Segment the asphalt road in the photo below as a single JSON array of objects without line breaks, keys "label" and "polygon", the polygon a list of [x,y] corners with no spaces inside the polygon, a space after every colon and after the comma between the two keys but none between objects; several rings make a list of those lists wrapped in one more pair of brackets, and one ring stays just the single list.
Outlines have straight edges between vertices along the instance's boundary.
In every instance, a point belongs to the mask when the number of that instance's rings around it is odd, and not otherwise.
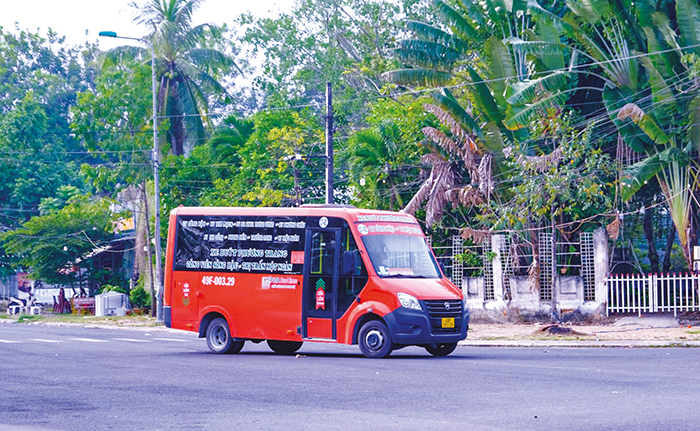
[{"label": "asphalt road", "polygon": [[433,358],[420,348],[397,350],[387,360],[364,359],[357,347],[305,343],[298,356],[277,356],[263,344],[247,344],[238,355],[210,355],[204,341],[189,333],[158,330],[137,330],[0,324],[0,431],[59,430],[445,430],[535,429],[542,430],[687,430],[700,428],[698,401],[700,390],[700,350],[676,348],[524,348],[460,347],[447,358]]}]

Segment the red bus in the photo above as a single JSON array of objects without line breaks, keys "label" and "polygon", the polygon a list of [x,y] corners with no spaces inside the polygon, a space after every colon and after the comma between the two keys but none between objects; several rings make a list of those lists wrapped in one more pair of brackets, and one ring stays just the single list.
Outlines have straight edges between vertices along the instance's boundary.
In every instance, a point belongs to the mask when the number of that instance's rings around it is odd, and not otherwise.
[{"label": "red bus", "polygon": [[357,344],[366,357],[387,357],[393,350],[410,345],[422,346],[434,356],[448,355],[467,334],[469,318],[462,292],[441,271],[416,219],[408,214],[384,211],[374,211],[334,205],[313,205],[291,208],[180,207],[171,211],[167,244],[163,317],[167,327],[198,332],[200,338],[205,337],[210,350],[216,353],[238,353],[246,341],[267,343],[274,352],[292,355],[307,341]]}]

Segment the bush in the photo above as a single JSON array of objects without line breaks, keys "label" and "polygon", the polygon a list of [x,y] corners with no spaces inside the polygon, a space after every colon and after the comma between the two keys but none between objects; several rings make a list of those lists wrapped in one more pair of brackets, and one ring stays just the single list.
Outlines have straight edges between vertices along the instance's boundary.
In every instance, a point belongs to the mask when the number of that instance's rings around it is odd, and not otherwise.
[{"label": "bush", "polygon": [[99,291],[100,294],[112,291],[126,294],[127,290],[119,286],[107,284],[106,284],[102,286],[101,287]]},{"label": "bush", "polygon": [[151,306],[151,297],[150,293],[145,290],[143,286],[139,284],[139,285],[132,290],[129,294],[129,298],[131,303],[133,307],[142,308]]}]

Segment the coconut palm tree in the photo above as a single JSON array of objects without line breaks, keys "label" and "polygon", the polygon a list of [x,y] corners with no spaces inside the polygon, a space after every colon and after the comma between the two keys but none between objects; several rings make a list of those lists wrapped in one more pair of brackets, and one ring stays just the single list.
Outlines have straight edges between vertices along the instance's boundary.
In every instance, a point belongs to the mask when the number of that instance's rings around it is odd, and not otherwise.
[{"label": "coconut palm tree", "polygon": [[[136,11],[134,21],[139,24],[146,26],[149,32],[143,39],[155,48],[156,62],[155,66],[158,83],[158,115],[167,120],[160,123],[167,126],[167,139],[174,155],[186,155],[193,146],[205,142],[211,127],[209,115],[210,98],[215,95],[225,95],[226,91],[219,79],[225,74],[234,71],[242,73],[232,58],[218,50],[207,45],[207,39],[211,36],[219,36],[219,28],[211,24],[192,25],[192,16],[203,0],[147,0],[143,5],[133,1],[130,5]],[[124,46],[108,51],[102,67],[112,67],[124,57],[133,57],[150,60],[151,56],[149,51],[142,48]]]}]

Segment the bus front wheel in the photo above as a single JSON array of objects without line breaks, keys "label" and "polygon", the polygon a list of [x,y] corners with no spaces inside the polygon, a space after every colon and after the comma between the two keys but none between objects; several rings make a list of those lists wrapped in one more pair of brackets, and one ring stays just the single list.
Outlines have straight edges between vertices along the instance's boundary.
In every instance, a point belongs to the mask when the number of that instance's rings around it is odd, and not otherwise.
[{"label": "bus front wheel", "polygon": [[302,347],[303,343],[304,342],[285,341],[271,340],[267,340],[267,343],[271,350],[278,354],[285,355],[290,355],[294,353]]},{"label": "bus front wheel", "polygon": [[383,358],[389,356],[392,351],[392,342],[388,328],[382,321],[376,320],[371,320],[362,326],[359,333],[358,342],[361,351],[367,358]]},{"label": "bus front wheel", "polygon": [[244,341],[234,341],[231,336],[229,326],[225,319],[221,318],[214,318],[209,324],[207,328],[206,337],[207,345],[212,352],[219,354],[232,353],[236,353],[240,352],[244,344]]},{"label": "bus front wheel", "polygon": [[434,356],[446,356],[453,352],[457,346],[456,342],[451,343],[441,343],[429,344],[424,346],[427,351]]}]

